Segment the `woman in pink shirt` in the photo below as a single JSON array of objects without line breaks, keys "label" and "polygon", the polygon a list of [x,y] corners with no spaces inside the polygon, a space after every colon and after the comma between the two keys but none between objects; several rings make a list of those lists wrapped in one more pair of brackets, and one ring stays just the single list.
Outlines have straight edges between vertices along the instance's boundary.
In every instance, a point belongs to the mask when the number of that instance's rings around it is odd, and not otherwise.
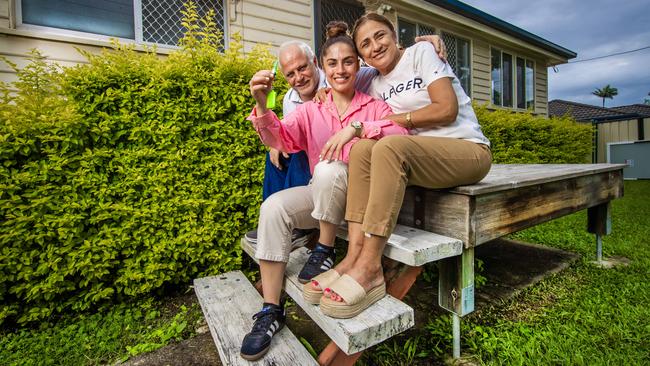
[{"label": "woman in pink shirt", "polygon": [[264,299],[263,310],[253,316],[256,320],[252,330],[243,340],[241,351],[242,357],[249,360],[260,359],[269,349],[272,336],[284,325],[285,315],[280,299],[284,273],[291,249],[291,233],[294,228],[305,229],[320,227],[319,241],[298,278],[305,284],[305,299],[317,304],[323,292],[314,292],[309,282],[315,275],[323,286],[339,276],[335,271],[329,271],[334,263],[335,255],[333,246],[337,227],[344,219],[348,176],[347,163],[351,146],[360,139],[376,139],[393,134],[409,134],[406,129],[382,117],[392,114],[391,108],[384,102],[373,98],[354,89],[354,83],[359,66],[359,58],[351,38],[347,34],[347,24],[340,22],[330,22],[327,30],[328,38],[321,50],[321,61],[332,92],[325,103],[305,102],[281,122],[272,111],[266,109],[266,99],[271,86],[273,76],[267,69],[256,73],[251,80],[250,88],[257,105],[249,117],[262,140],[267,146],[291,153],[303,150],[307,152],[313,177],[309,185],[290,188],[273,194],[264,201],[260,210],[256,256],[259,260]]}]

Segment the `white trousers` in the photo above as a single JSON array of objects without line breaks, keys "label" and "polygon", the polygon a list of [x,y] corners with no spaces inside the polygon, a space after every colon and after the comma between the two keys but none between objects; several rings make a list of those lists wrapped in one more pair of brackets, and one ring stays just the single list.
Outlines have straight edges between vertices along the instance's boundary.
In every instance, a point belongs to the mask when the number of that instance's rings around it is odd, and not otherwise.
[{"label": "white trousers", "polygon": [[344,221],[348,180],[348,173],[347,164],[337,161],[328,163],[324,161],[315,166],[313,175],[309,185],[290,188],[275,193],[268,197],[261,205],[258,229],[258,239],[256,255],[257,259],[282,262],[287,262],[292,249],[292,242],[291,237],[293,229],[311,229],[319,227],[319,219],[337,225]]}]

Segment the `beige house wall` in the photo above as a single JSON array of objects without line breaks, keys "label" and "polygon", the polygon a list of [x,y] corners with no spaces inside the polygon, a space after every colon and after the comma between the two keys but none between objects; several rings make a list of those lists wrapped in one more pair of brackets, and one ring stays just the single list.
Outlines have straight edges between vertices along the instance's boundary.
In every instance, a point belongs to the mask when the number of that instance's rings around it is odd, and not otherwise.
[{"label": "beige house wall", "polygon": [[[630,120],[611,122],[605,122],[597,124],[598,131],[597,152],[597,163],[605,163],[606,161],[607,143],[614,142],[634,141],[638,140],[638,119]],[[646,119],[644,126],[650,125],[650,119]]]},{"label": "beige house wall", "polygon": [[9,0],[0,0],[0,28],[10,28],[10,7]]},{"label": "beige house wall", "polygon": [[246,0],[235,2],[227,1],[228,6],[229,34],[239,32],[243,38],[245,52],[250,51],[255,45],[262,44],[270,45],[274,51],[282,43],[289,40],[301,40],[314,47],[314,18],[313,0],[274,0],[270,1],[260,0]]}]

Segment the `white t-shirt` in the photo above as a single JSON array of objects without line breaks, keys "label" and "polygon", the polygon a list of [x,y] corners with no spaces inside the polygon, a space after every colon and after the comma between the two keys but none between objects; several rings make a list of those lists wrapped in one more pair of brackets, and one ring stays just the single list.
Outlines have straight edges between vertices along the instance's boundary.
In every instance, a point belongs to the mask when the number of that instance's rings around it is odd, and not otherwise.
[{"label": "white t-shirt", "polygon": [[412,134],[463,139],[477,143],[485,144],[489,146],[490,142],[482,133],[476,116],[471,105],[471,99],[467,96],[449,64],[443,63],[437,55],[432,44],[425,42],[419,42],[405,50],[400,60],[394,69],[388,75],[378,75],[372,82],[369,94],[375,98],[383,100],[390,105],[395,113],[403,113],[419,109],[431,103],[427,88],[431,83],[443,77],[448,77],[452,79],[452,85],[458,101],[458,113],[456,121],[448,125],[429,128],[418,128],[411,130]]}]

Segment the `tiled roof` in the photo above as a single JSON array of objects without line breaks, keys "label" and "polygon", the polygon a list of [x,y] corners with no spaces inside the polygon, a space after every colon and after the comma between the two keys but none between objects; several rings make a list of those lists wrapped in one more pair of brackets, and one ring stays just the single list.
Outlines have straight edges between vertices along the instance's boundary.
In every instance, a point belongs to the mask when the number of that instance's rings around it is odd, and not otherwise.
[{"label": "tiled roof", "polygon": [[620,106],[610,108],[620,112],[627,113],[631,113],[639,115],[639,117],[647,118],[650,117],[650,105],[642,104],[631,104],[633,105]]},{"label": "tiled roof", "polygon": [[575,102],[560,100],[553,100],[549,102],[549,116],[554,117],[559,117],[569,115],[578,121],[601,121],[622,120],[639,118],[636,113],[630,113],[626,111],[620,111],[609,108],[604,108]]}]

